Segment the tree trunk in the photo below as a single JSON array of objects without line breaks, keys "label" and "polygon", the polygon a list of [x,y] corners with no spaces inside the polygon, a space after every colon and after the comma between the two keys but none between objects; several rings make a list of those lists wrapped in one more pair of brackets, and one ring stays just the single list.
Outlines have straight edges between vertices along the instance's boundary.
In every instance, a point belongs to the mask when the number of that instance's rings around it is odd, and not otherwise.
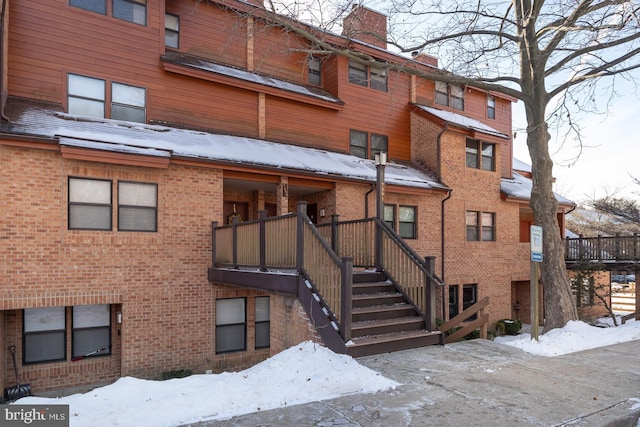
[{"label": "tree trunk", "polygon": [[543,261],[541,265],[544,303],[544,328],[545,332],[555,328],[564,327],[569,320],[577,320],[578,316],[565,263],[563,242],[557,218],[558,203],[553,192],[552,161],[549,154],[548,145],[550,138],[544,118],[539,116],[540,112],[536,113],[529,110],[527,113],[528,119],[527,144],[532,161],[533,187],[530,204],[533,210],[536,223],[543,228]]}]

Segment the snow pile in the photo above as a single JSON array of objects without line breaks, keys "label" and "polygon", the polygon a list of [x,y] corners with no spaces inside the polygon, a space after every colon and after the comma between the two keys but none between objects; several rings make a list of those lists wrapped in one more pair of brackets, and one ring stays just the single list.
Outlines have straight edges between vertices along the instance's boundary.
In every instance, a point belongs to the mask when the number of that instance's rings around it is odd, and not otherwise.
[{"label": "snow pile", "polygon": [[533,354],[544,356],[556,356],[599,347],[640,339],[640,322],[632,321],[626,323],[615,328],[603,328],[589,325],[580,321],[569,321],[565,327],[552,330],[539,337],[539,341],[533,340],[529,334],[521,334],[517,336],[511,336],[497,337],[494,341],[516,347]]},{"label": "snow pile", "polygon": [[193,375],[186,378],[163,381],[142,380],[129,377],[125,377],[112,384],[84,394],[79,394],[57,399],[31,397],[20,399],[17,404],[70,404],[70,426],[172,426],[216,419],[227,419],[233,416],[331,398],[354,393],[368,393],[395,388],[398,384],[359,364],[349,356],[336,354],[326,348],[310,342],[306,342],[282,352],[245,371],[212,375]]}]

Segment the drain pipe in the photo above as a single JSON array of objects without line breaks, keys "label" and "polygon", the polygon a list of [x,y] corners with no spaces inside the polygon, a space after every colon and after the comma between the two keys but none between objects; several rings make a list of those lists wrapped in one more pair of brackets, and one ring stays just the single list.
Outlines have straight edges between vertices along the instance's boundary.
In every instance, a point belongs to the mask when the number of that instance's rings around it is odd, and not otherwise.
[{"label": "drain pipe", "polygon": [[[442,316],[443,322],[446,318],[445,301],[445,288],[444,284],[446,283],[445,274],[445,202],[450,199],[453,190],[449,189],[446,197],[441,201],[441,278],[443,283],[442,292]],[[442,131],[438,133],[436,141],[437,145],[437,176],[439,181],[442,182],[441,165],[441,139],[443,135],[448,129],[448,123],[445,123]]]},{"label": "drain pipe", "polygon": [[369,218],[368,209],[369,205],[368,200],[368,196],[375,190],[376,186],[377,185],[372,184],[371,187],[371,189],[365,193],[364,199],[365,205],[365,218]]}]

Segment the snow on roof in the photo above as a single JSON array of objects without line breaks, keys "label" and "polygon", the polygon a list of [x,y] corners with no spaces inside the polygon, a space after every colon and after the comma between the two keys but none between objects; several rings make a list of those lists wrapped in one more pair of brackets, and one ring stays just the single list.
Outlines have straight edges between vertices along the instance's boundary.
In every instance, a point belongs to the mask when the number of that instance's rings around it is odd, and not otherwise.
[{"label": "snow on roof", "polygon": [[[99,150],[130,153],[158,157],[176,157],[235,163],[260,168],[279,169],[324,175],[332,177],[376,182],[376,167],[373,161],[346,154],[256,139],[121,121],[83,117],[40,109],[27,109],[19,118],[4,128],[13,133],[21,133],[58,138],[60,144]],[[447,187],[425,172],[414,166],[388,162],[385,171],[385,183],[395,185],[427,189],[447,189]]]},{"label": "snow on roof", "polygon": [[168,53],[163,56],[164,60],[188,67],[218,74],[271,87],[321,99],[325,101],[342,104],[342,101],[322,89],[291,82],[229,66],[219,64],[215,62],[191,56],[175,53]]},{"label": "snow on roof", "polygon": [[[531,199],[531,195],[533,184],[532,180],[521,175],[514,171],[512,179],[504,178],[501,179],[501,192],[512,198],[527,200]],[[574,202],[554,192],[557,202],[564,205],[575,205]]]},{"label": "snow on roof", "polygon": [[435,108],[422,105],[417,105],[417,107],[443,120],[448,123],[464,128],[503,138],[509,138],[509,136],[479,121],[454,112],[446,111]]},{"label": "snow on roof", "polygon": [[531,173],[532,171],[531,165],[528,164],[514,157],[512,165],[513,165],[513,169],[519,171]]}]

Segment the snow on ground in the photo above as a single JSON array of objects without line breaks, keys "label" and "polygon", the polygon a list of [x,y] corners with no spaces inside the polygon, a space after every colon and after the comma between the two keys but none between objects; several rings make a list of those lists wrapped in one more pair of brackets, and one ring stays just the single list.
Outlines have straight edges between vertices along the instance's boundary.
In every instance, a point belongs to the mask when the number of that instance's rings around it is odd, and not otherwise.
[{"label": "snow on ground", "polygon": [[369,393],[394,388],[399,384],[359,364],[351,357],[334,353],[326,348],[311,342],[305,342],[284,351],[244,371],[231,373],[193,375],[186,378],[161,381],[143,380],[125,376],[112,384],[89,392],[56,399],[29,397],[18,400],[17,404],[70,404],[70,426],[147,426],[152,427],[171,426],[215,419],[227,419],[233,416],[358,393]]},{"label": "snow on ground", "polygon": [[[374,392],[394,388],[400,385],[361,365],[349,356],[336,354],[317,344],[306,342],[284,351],[242,372],[191,376],[187,378],[162,381],[141,380],[130,377],[124,377],[112,384],[89,392],[56,399],[29,397],[18,400],[17,404],[70,404],[70,426],[173,426],[207,420],[226,419],[238,415],[333,398],[343,395]],[[640,322],[632,321],[618,327],[601,328],[574,321],[562,328],[553,330],[539,337],[539,341],[532,340],[529,334],[497,338],[496,342],[517,347],[527,352],[544,356],[555,356],[611,344],[640,339]]]},{"label": "snow on ground", "polygon": [[[533,354],[544,356],[556,356],[633,340],[640,339],[640,323],[633,320],[617,327],[600,327],[592,326],[580,321],[571,321],[563,328],[552,330],[545,334],[540,336],[538,341],[532,339],[529,333],[512,336],[497,337],[494,341],[516,347]],[[612,326],[611,318],[604,318],[599,322],[605,326]]]}]

